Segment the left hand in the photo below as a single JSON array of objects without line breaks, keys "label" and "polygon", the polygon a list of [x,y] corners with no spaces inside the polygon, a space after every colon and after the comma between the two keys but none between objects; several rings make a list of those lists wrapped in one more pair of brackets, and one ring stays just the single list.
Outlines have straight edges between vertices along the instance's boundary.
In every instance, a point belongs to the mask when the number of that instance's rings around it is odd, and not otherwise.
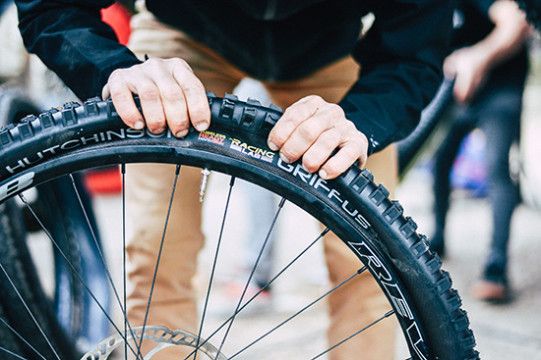
[{"label": "left hand", "polygon": [[[355,161],[359,160],[361,167],[366,163],[367,157],[368,142],[366,136],[358,130],[352,122],[346,118],[343,109],[336,104],[329,103],[314,94],[301,99],[286,109],[283,115],[271,131],[268,138],[268,145],[274,151],[279,150],[281,159],[288,163],[294,162],[302,157],[302,164],[311,173],[318,171],[320,176],[325,179],[331,179],[335,178],[348,169]],[[340,149],[334,155],[332,154],[336,149]]]},{"label": "left hand", "polygon": [[445,59],[444,66],[444,70],[446,77],[455,78],[454,93],[456,100],[462,103],[469,102],[481,86],[485,79],[488,72],[488,62],[484,53],[473,47],[466,47],[455,51]]}]

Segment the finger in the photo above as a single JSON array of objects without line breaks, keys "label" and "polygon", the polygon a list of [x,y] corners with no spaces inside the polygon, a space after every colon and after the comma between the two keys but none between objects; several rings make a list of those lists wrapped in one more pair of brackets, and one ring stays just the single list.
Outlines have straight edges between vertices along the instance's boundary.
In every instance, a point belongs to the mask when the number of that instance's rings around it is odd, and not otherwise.
[{"label": "finger", "polygon": [[155,73],[154,81],[158,87],[165,116],[168,127],[175,136],[180,137],[187,135],[189,128],[189,124],[187,108],[184,93],[171,74],[161,68],[158,68]]},{"label": "finger", "polygon": [[275,151],[281,148],[299,124],[303,122],[316,113],[319,107],[322,107],[326,104],[322,98],[318,96],[309,96],[300,100],[287,108],[282,116],[270,132],[268,138],[268,147]]},{"label": "finger", "polygon": [[341,143],[341,136],[337,129],[331,128],[321,134],[318,138],[303,155],[302,160],[303,167],[311,173],[317,172],[320,168],[328,159]]},{"label": "finger", "polygon": [[299,159],[320,136],[324,132],[332,127],[334,116],[333,112],[329,110],[322,110],[324,111],[319,111],[296,127],[286,141],[281,147],[280,151],[280,155],[283,161],[288,162],[293,162]]},{"label": "finger", "polygon": [[132,92],[128,84],[120,73],[114,72],[110,77],[107,87],[110,92],[111,98],[116,111],[125,124],[138,130],[144,128],[145,124],[143,118],[134,101]]},{"label": "finger", "polygon": [[204,86],[198,78],[193,73],[190,68],[177,58],[178,61],[173,65],[173,76],[183,91],[190,121],[198,131],[204,131],[210,126],[211,115],[209,106]]},{"label": "finger", "polygon": [[103,100],[110,98],[111,95],[110,94],[109,86],[107,83],[102,89],[102,93],[101,95]]},{"label": "finger", "polygon": [[132,91],[136,92],[139,96],[143,113],[147,126],[151,132],[156,134],[163,132],[166,128],[166,124],[164,111],[158,87],[154,81],[145,75],[139,73],[137,74],[132,74],[132,78],[129,84],[133,87]]},{"label": "finger", "polygon": [[448,78],[454,78],[456,75],[457,70],[456,69],[456,63],[455,59],[453,55],[451,55],[444,61],[444,65],[443,67],[445,76]]},{"label": "finger", "polygon": [[331,179],[335,178],[344,172],[359,159],[362,166],[366,161],[367,145],[365,136],[359,133],[360,135],[354,137],[343,145],[338,152],[327,161],[320,169],[319,174],[323,179]]},{"label": "finger", "polygon": [[319,171],[319,175],[324,179],[333,179],[335,178],[347,170],[361,155],[361,151],[359,146],[354,144],[350,142],[343,147],[323,165]]}]

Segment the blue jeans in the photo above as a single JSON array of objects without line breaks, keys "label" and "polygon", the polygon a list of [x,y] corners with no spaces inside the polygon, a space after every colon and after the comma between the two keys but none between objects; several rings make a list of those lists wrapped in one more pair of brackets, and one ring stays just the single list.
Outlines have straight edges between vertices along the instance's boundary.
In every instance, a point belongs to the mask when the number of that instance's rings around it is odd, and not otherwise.
[{"label": "blue jeans", "polygon": [[450,182],[449,175],[461,143],[465,136],[475,128],[480,128],[486,136],[486,158],[488,174],[488,196],[492,212],[492,239],[483,274],[485,279],[500,282],[507,282],[506,276],[508,253],[508,244],[512,214],[520,199],[518,185],[510,178],[509,163],[509,151],[512,144],[519,139],[523,88],[519,86],[497,86],[485,88],[469,105],[456,105],[454,117],[450,130],[436,152],[434,168],[434,188],[435,202],[434,207],[436,228],[433,241],[442,245],[446,216],[449,206]]}]

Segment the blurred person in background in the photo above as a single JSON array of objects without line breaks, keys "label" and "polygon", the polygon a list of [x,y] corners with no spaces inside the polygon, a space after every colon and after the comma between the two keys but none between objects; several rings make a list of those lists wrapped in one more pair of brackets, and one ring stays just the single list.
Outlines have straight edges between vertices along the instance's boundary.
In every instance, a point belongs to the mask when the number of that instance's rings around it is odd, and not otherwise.
[{"label": "blurred person in background", "polygon": [[486,138],[486,159],[488,174],[488,193],[492,214],[492,240],[481,278],[473,287],[473,295],[479,299],[489,301],[504,301],[509,299],[509,283],[507,274],[508,246],[512,214],[519,201],[519,189],[511,178],[509,168],[509,151],[512,144],[519,139],[523,91],[528,68],[526,41],[530,30],[524,15],[515,2],[508,0],[459,0],[454,15],[455,34],[453,43],[456,50],[445,59],[444,70],[447,77],[455,78],[454,93],[456,104],[450,130],[436,152],[434,165],[435,231],[431,239],[431,248],[443,257],[445,253],[445,231],[446,217],[449,206],[450,184],[449,175],[462,140],[475,128],[481,128]]},{"label": "blurred person in background", "polygon": [[[248,310],[253,314],[272,310],[272,301],[271,286],[266,286],[274,274],[272,273],[276,247],[277,231],[273,231],[270,235],[260,257],[260,251],[265,240],[273,218],[277,203],[277,196],[269,191],[247,181],[238,180],[238,191],[243,193],[246,201],[247,209],[246,236],[242,243],[245,247],[245,258],[242,265],[243,276],[228,283],[227,290],[229,296],[238,299],[244,289],[242,281],[248,278],[252,268],[256,267],[247,292],[248,299],[261,290],[260,295],[254,299],[254,303]],[[244,78],[234,90],[234,94],[244,101],[250,98],[260,101],[263,105],[268,106],[271,102],[269,95],[262,83],[250,78]]]},{"label": "blurred person in background", "polygon": [[[129,49],[119,44],[110,28],[101,21],[98,11],[112,2],[107,0],[17,0],[21,32],[27,48],[38,55],[82,99],[98,95],[111,98],[119,115],[129,127],[159,133],[169,128],[175,136],[184,137],[192,124],[198,131],[205,131],[211,121],[205,89],[222,96],[247,76],[263,80],[272,100],[286,111],[269,135],[268,146],[287,162],[300,160],[310,172],[316,172],[324,179],[333,179],[356,161],[372,170],[379,181],[392,191],[396,184],[396,155],[392,143],[408,135],[419,121],[420,112],[433,96],[441,80],[443,59],[446,54],[451,28],[451,0],[330,1],[312,0],[298,1],[179,1],[151,0],[137,2],[139,12],[133,16]],[[157,279],[148,323],[197,332],[198,323],[193,279],[197,266],[197,258],[204,241],[201,229],[201,206],[198,195],[200,175],[199,169],[182,167],[182,183],[174,202]],[[170,166],[139,164],[127,167],[127,194],[135,228],[127,247],[130,265],[128,277],[131,284],[128,305],[129,319],[136,326],[143,322],[174,171]],[[370,275],[366,273],[329,295],[330,323],[327,340],[334,345],[387,311],[389,304],[384,294]],[[331,359],[391,359],[394,355],[395,323],[386,321],[363,336],[355,337],[329,354]],[[333,234],[326,234],[324,247],[331,282],[334,287],[359,269],[359,259]],[[375,21],[365,37],[360,38],[361,18],[371,12],[375,14]],[[131,93],[141,96],[142,115],[135,105]]]}]

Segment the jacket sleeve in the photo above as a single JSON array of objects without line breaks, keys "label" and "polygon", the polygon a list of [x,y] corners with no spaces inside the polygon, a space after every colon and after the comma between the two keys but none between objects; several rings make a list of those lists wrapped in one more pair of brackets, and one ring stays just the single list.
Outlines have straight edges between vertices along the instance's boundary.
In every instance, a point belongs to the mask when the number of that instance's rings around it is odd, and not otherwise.
[{"label": "jacket sleeve", "polygon": [[119,44],[113,31],[110,27],[101,21],[100,10],[112,4],[113,0],[16,0],[19,16],[19,26],[25,45],[29,52],[37,54],[41,60],[61,78],[74,92],[81,99],[99,95],[111,72],[118,68],[128,67],[140,62],[133,53],[124,46]]},{"label": "jacket sleeve", "polygon": [[374,11],[375,21],[365,37],[358,42],[353,54],[362,67],[359,79],[340,103],[349,119],[353,121],[359,130],[365,134],[369,140],[369,154],[379,151],[391,143],[406,137],[418,124],[421,112],[434,95],[442,79],[442,62],[447,53],[452,29],[452,8],[450,0],[398,0],[394,1],[378,1]]}]

